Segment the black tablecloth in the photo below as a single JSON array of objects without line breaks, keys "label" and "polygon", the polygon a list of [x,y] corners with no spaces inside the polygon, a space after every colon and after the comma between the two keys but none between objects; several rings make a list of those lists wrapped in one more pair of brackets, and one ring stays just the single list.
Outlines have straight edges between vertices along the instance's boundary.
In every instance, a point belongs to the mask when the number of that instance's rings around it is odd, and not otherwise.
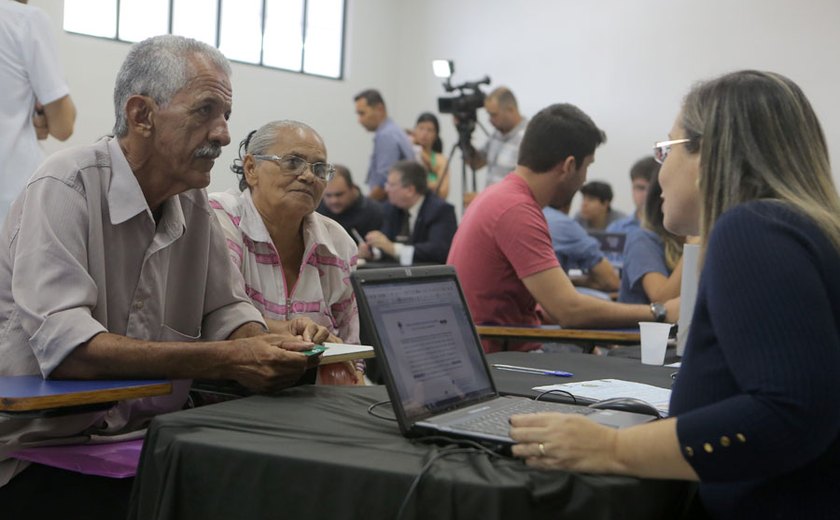
[{"label": "black tablecloth", "polygon": [[[447,448],[411,442],[400,435],[396,423],[371,417],[366,410],[371,404],[388,399],[384,387],[342,387],[310,386],[293,388],[276,397],[256,396],[162,416],[154,419],[147,436],[132,497],[130,519],[151,520],[298,518],[351,519],[394,519],[411,483],[431,456]],[[436,461],[422,479],[403,518],[410,519],[517,519],[557,518],[580,519],[643,519],[676,518],[691,488],[685,483],[531,470],[518,460],[495,458],[482,452],[447,456]],[[391,414],[387,405],[376,408],[379,414]]]},{"label": "black tablecloth", "polygon": [[[486,355],[486,360],[491,367],[491,371],[498,390],[501,394],[535,397],[539,394],[531,388],[538,386],[611,378],[643,383],[664,388],[670,388],[673,381],[672,376],[678,369],[668,367],[645,365],[638,360],[590,355],[577,353],[550,353],[501,352]],[[572,377],[561,377],[506,371],[492,368],[492,364],[503,364],[536,368],[567,371],[573,373]],[[569,401],[562,394],[547,394],[541,400]]]}]

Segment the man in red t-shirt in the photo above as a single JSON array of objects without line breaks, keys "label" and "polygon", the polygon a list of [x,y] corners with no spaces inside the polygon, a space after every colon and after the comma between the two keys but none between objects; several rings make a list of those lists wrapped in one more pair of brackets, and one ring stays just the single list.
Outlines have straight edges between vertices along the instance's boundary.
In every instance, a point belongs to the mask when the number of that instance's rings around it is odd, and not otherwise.
[{"label": "man in red t-shirt", "polygon": [[[538,302],[551,319],[565,327],[586,327],[601,328],[634,326],[640,321],[676,319],[679,303],[640,305],[619,304],[586,296],[577,292],[556,258],[542,208],[549,204],[556,206],[567,205],[585,180],[588,166],[594,161],[594,149],[606,139],[604,134],[585,113],[570,104],[555,104],[540,111],[529,123],[519,149],[518,166],[503,181],[486,189],[470,205],[453,240],[447,262],[456,268],[474,320],[477,324],[500,324],[533,325],[540,323],[536,310]],[[485,351],[499,350],[496,344],[485,341]],[[519,345],[520,350],[530,350],[539,346],[531,343]]]}]

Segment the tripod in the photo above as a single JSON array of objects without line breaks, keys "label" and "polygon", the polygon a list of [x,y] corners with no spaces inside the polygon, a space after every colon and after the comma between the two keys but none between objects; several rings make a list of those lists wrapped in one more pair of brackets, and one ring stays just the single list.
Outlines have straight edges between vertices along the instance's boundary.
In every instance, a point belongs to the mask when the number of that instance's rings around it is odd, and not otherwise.
[{"label": "tripod", "polygon": [[[447,159],[447,165],[451,165],[456,150],[460,149],[462,158],[461,179],[462,177],[462,193],[467,191],[467,165],[471,162],[473,149],[470,143],[472,134],[476,125],[476,119],[473,117],[465,117],[461,116],[456,118],[456,128],[458,131],[458,140],[452,147]],[[475,170],[470,164],[470,169],[472,173],[472,191],[476,193],[477,189]]]}]

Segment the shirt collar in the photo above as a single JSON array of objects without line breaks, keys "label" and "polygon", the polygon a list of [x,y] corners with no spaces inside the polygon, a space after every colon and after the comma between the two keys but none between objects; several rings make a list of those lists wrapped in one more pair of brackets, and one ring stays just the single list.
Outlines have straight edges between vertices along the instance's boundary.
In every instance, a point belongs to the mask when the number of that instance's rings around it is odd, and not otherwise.
[{"label": "shirt collar", "polygon": [[[239,230],[255,242],[273,243],[262,218],[254,204],[250,190],[247,189],[241,193],[243,200]],[[324,247],[334,256],[339,256],[334,242],[323,223],[319,220],[320,216],[314,211],[303,218],[304,251],[310,251],[313,245],[319,245]]]},{"label": "shirt collar", "polygon": [[[145,212],[154,223],[154,218],[139,184],[120,146],[117,138],[109,138],[108,149],[111,159],[111,180],[107,196],[110,217],[112,225],[117,225],[127,221],[139,214]],[[162,205],[161,224],[174,235],[182,234],[185,227],[185,220],[179,196],[169,197]]]},{"label": "shirt collar", "polygon": [[416,218],[422,205],[425,200],[426,196],[424,195],[419,198],[415,204],[410,207],[407,211],[411,218]]},{"label": "shirt collar", "polygon": [[111,181],[107,196],[111,223],[115,225],[122,223],[142,212],[148,212],[151,217],[151,212],[141,188],[120,146],[117,138],[109,138],[108,149],[111,159]]}]

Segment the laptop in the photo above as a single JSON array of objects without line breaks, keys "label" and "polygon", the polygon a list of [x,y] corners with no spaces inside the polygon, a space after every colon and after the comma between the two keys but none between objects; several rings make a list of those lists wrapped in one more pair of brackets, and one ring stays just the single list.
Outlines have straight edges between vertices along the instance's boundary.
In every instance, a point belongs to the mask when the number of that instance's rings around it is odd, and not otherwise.
[{"label": "laptop", "polygon": [[515,443],[508,435],[510,414],[555,411],[585,414],[599,423],[618,428],[651,421],[651,416],[615,410],[597,410],[583,406],[533,400],[523,397],[499,396],[454,269],[450,266],[423,266],[355,271],[351,277],[358,304],[362,328],[367,334],[365,341],[373,345],[400,429],[405,436],[440,434],[494,443],[504,446]]},{"label": "laptop", "polygon": [[589,235],[596,239],[599,243],[601,251],[603,252],[613,266],[621,269],[623,262],[623,254],[627,237],[625,233],[598,231],[589,231]]}]

